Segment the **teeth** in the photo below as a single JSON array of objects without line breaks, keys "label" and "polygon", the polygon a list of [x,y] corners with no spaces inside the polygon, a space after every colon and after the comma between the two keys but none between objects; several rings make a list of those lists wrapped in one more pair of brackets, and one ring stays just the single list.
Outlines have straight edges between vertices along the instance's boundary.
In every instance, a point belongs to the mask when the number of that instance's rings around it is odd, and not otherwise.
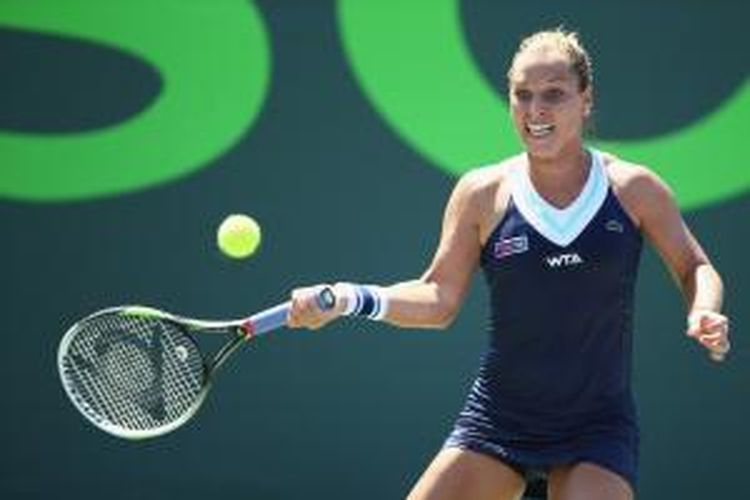
[{"label": "teeth", "polygon": [[552,132],[555,127],[551,124],[528,124],[527,127],[532,136],[538,137],[545,136]]}]

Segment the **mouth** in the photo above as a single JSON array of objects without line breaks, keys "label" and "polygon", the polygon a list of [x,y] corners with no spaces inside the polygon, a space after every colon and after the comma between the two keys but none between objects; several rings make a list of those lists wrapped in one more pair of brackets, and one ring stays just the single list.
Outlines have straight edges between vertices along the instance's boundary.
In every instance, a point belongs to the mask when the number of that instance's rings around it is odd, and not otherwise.
[{"label": "mouth", "polygon": [[548,136],[552,134],[555,128],[555,126],[551,124],[530,124],[530,123],[526,125],[526,130],[528,134],[534,138],[543,138]]}]

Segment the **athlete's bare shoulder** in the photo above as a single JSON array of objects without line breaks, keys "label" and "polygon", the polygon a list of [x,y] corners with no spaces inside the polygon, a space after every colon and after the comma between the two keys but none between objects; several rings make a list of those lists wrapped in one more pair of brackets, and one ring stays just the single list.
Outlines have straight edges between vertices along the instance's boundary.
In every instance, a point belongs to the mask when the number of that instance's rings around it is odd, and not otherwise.
[{"label": "athlete's bare shoulder", "polygon": [[475,168],[465,174],[459,182],[464,184],[475,210],[480,233],[480,239],[484,241],[492,229],[503,216],[510,194],[510,184],[509,179],[512,168],[523,160],[523,155],[517,155],[496,163]]},{"label": "athlete's bare shoulder", "polygon": [[603,153],[604,166],[615,194],[623,205],[625,209],[638,226],[645,210],[663,203],[670,203],[673,198],[672,192],[666,183],[652,170],[646,166],[627,161],[609,153]]},{"label": "athlete's bare shoulder", "polygon": [[464,174],[463,177],[476,191],[480,192],[487,190],[497,189],[502,184],[508,176],[512,167],[521,161],[521,155],[512,157],[496,163],[480,166],[473,169]]}]

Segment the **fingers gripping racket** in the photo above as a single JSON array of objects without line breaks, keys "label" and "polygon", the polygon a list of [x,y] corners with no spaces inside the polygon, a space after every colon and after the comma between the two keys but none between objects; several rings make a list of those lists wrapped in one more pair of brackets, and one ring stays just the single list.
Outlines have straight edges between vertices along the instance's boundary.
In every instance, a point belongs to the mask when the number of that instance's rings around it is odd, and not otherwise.
[{"label": "fingers gripping racket", "polygon": [[[162,435],[175,429],[189,420],[199,409],[207,394],[214,376],[219,368],[238,347],[247,341],[285,325],[291,302],[286,302],[243,319],[226,321],[208,321],[182,317],[152,308],[140,306],[115,307],[96,312],[73,325],[62,338],[58,351],[58,370],[66,393],[77,409],[92,423],[109,434],[128,439],[144,439]],[[201,351],[193,337],[203,334],[223,333],[231,337],[212,357]],[[336,298],[330,288],[324,288],[317,296],[318,306],[323,310],[332,309]]]}]

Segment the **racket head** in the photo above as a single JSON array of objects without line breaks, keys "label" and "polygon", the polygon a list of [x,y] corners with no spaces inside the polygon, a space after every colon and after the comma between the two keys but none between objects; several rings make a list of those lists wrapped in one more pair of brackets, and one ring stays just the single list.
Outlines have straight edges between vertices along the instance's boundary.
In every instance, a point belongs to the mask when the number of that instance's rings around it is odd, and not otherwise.
[{"label": "racket head", "polygon": [[174,316],[159,310],[140,306],[122,306],[99,311],[79,321],[68,330],[60,342],[57,359],[60,378],[67,395],[75,407],[94,425],[105,432],[124,439],[137,440],[163,435],[186,423],[199,409],[210,389],[210,368],[184,325]]}]

